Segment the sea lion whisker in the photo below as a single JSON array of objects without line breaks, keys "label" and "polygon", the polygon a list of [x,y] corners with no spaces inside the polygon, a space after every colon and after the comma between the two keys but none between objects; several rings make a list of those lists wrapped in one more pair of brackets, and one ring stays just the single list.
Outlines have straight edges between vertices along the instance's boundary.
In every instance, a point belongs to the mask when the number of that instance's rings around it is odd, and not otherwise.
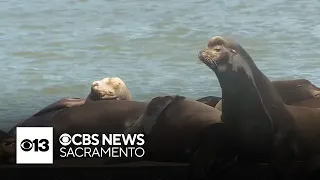
[{"label": "sea lion whisker", "polygon": [[215,65],[213,66],[217,68],[218,67],[218,63],[217,65],[216,61],[212,60],[214,59],[210,57],[205,57],[205,60],[209,62],[210,62],[211,65]]},{"label": "sea lion whisker", "polygon": [[212,59],[212,61],[215,65],[215,67],[218,67],[218,64],[214,61]]}]

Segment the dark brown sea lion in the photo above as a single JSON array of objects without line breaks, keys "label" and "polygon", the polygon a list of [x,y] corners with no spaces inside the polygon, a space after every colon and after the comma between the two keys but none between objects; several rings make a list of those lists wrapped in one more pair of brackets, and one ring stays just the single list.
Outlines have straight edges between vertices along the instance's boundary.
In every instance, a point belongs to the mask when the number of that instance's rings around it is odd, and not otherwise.
[{"label": "dark brown sea lion", "polygon": [[64,98],[57,101],[49,105],[33,115],[34,116],[38,116],[48,112],[81,105],[89,101],[106,100],[110,100],[114,99],[119,100],[132,100],[132,98],[129,90],[125,83],[119,78],[117,77],[113,77],[109,78],[105,78],[101,80],[95,81],[91,84],[91,90],[89,94],[86,99],[76,98]]},{"label": "dark brown sea lion", "polygon": [[[200,52],[198,56],[201,61],[214,71],[219,81],[222,91],[222,98],[223,98],[221,119],[227,129],[226,137],[233,142],[229,144],[236,153],[250,159],[265,157],[280,174],[282,178],[288,178],[289,167],[298,159],[307,164],[316,156],[320,155],[320,145],[319,141],[320,135],[320,110],[313,108],[290,106],[286,105],[275,88],[270,81],[257,67],[248,53],[238,44],[231,39],[223,38],[218,36],[212,38],[208,44],[208,48]],[[200,158],[207,154],[198,154],[194,158]],[[203,168],[201,165],[196,168]],[[291,175],[289,179],[294,179]]]},{"label": "dark brown sea lion", "polygon": [[188,162],[190,157],[193,153],[194,147],[196,143],[196,138],[203,128],[212,124],[221,123],[220,118],[221,112],[212,107],[194,100],[187,99],[182,96],[160,96],[152,99],[149,103],[145,111],[133,125],[133,126],[127,129],[126,133],[144,133],[146,136],[146,142],[144,146],[146,153],[145,160],[160,161],[169,161]]},{"label": "dark brown sea lion", "polygon": [[[115,129],[124,127],[125,123],[133,123],[142,113],[147,105],[147,103],[143,102],[123,100],[124,101],[112,100],[107,101],[91,101],[80,106],[75,106],[58,111],[51,111],[40,116],[33,116],[19,124],[19,127],[40,126],[53,126],[55,129],[55,131],[72,131],[70,130],[78,131],[82,128],[86,129],[87,128],[93,126],[92,132],[99,131],[106,128],[115,128]],[[117,128],[113,127],[113,125],[117,125]],[[67,122],[62,122],[65,120]]]},{"label": "dark brown sea lion", "polygon": [[292,105],[309,99],[320,98],[320,88],[317,87],[308,80],[306,79],[298,79],[294,80],[285,80],[273,81],[271,82],[273,86],[277,89],[277,91],[283,100],[287,105]]},{"label": "dark brown sea lion", "polygon": [[292,103],[293,106],[300,106],[314,108],[320,108],[320,98],[312,98],[314,99],[310,99],[298,102]]},{"label": "dark brown sea lion", "polygon": [[[55,141],[54,148],[58,148],[54,151],[59,154],[59,149],[60,145],[58,140],[60,135],[64,133],[67,133],[71,135],[75,133],[89,133],[91,134],[96,133],[100,134],[117,133],[123,133],[125,129],[133,124],[140,116],[144,111],[148,103],[144,102],[133,101],[123,100],[109,100],[107,101],[93,101],[84,104],[80,106],[76,106],[64,109],[59,111],[52,111],[44,114],[40,116],[31,117],[20,124],[19,123],[19,127],[31,127],[29,126],[42,127],[49,126],[54,128],[54,137]],[[60,158],[57,153],[55,156],[56,160]],[[15,128],[11,131],[15,132]]]},{"label": "dark brown sea lion", "polygon": [[207,97],[203,97],[196,100],[196,101],[204,103],[212,107],[215,107],[217,103],[221,100],[221,97],[211,96],[205,96]]},{"label": "dark brown sea lion", "polygon": [[[308,80],[306,79],[296,79],[294,80],[285,80],[273,81],[270,83],[274,86],[281,97],[285,104],[289,105],[300,106],[315,108],[320,108],[320,88],[317,87]],[[222,107],[222,100],[220,100],[214,107],[219,110],[221,111]]]}]

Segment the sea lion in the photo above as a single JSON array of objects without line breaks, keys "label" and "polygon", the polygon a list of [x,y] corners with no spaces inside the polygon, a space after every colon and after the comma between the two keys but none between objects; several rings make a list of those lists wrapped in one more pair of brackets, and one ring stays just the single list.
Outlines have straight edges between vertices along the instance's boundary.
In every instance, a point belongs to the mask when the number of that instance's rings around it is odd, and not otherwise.
[{"label": "sea lion", "polygon": [[34,116],[38,116],[48,112],[81,105],[89,101],[106,100],[110,100],[114,99],[119,100],[132,100],[132,98],[129,90],[123,80],[122,80],[118,77],[112,77],[110,78],[105,78],[101,80],[94,81],[91,85],[91,90],[89,94],[86,99],[76,98],[64,98],[57,101],[47,106],[38,112],[33,115]]},{"label": "sea lion", "polygon": [[306,79],[297,79],[293,80],[287,80],[271,81],[272,85],[276,88],[283,101],[288,105],[292,105],[309,99],[320,98],[320,88],[317,87],[308,80]]},{"label": "sea lion", "polygon": [[[127,128],[132,126],[137,119],[140,118],[139,122],[143,121],[144,129],[144,133],[149,133],[147,138],[146,149],[147,157],[152,160],[173,161],[177,161],[186,158],[185,156],[190,156],[190,148],[196,134],[203,127],[209,124],[220,122],[220,118],[221,112],[209,106],[194,100],[186,100],[183,98],[168,98],[170,103],[166,107],[166,100],[163,104],[161,97],[148,103],[144,102],[130,101],[125,100],[119,101],[115,100],[103,101],[95,101],[78,106],[76,106],[59,111],[52,111],[40,116],[33,117],[18,126],[50,126],[54,127],[55,140],[58,139],[59,135],[63,133],[67,133],[71,135],[75,133],[102,133],[106,134],[111,133],[123,133]],[[163,112],[157,113],[156,106],[163,107]],[[59,144],[57,141],[54,148],[59,148]],[[57,153],[54,159],[60,159]],[[154,119],[155,117],[157,122],[153,125]],[[46,119],[40,119],[40,117],[46,117]],[[146,124],[149,129],[146,129]],[[59,152],[58,149],[54,152]],[[115,162],[111,160],[112,164]],[[144,116],[140,116],[144,113]]]},{"label": "sea lion", "polygon": [[[116,77],[112,77],[110,78],[105,78],[101,80],[95,81],[91,84],[91,89],[90,93],[87,97],[86,99],[76,98],[64,98],[57,101],[47,106],[31,116],[32,119],[32,117],[41,116],[47,113],[56,111],[76,106],[79,106],[92,101],[103,100],[132,100],[131,94],[130,94],[129,90],[126,85],[120,78]],[[26,120],[22,120],[17,122],[15,126],[9,131],[9,134],[13,134],[15,131],[15,127],[19,126],[19,124]],[[48,119],[44,117],[43,119]]]},{"label": "sea lion", "polygon": [[[80,106],[75,106],[59,111],[58,110],[49,112],[44,114],[40,116],[35,116],[30,118],[19,124],[19,127],[44,127],[48,126],[54,128],[54,144],[55,152],[59,153],[59,149],[60,145],[59,140],[59,136],[64,133],[67,133],[71,135],[75,133],[89,133],[91,134],[96,133],[100,134],[117,133],[123,133],[126,128],[130,126],[138,119],[145,109],[148,103],[144,102],[133,101],[125,100],[109,100],[107,101],[91,101],[90,103],[86,103]],[[61,157],[56,153],[55,158],[58,159]],[[11,131],[15,131],[15,127],[14,129]]]},{"label": "sea lion", "polygon": [[312,98],[314,99],[310,99],[298,102],[292,103],[293,106],[301,106],[313,108],[320,108],[320,98]]},{"label": "sea lion", "polygon": [[[217,77],[222,90],[222,97],[223,99],[221,120],[226,128],[225,137],[232,142],[228,145],[238,154],[247,158],[264,158],[282,175],[279,177],[293,179],[293,175],[288,173],[291,165],[298,159],[307,164],[316,156],[320,155],[320,145],[319,141],[320,135],[320,109],[286,105],[275,88],[270,81],[257,67],[250,56],[241,45],[230,39],[218,36],[212,38],[209,42],[206,49],[198,53],[198,58],[211,69],[213,70]],[[206,154],[197,154],[197,159]],[[196,168],[205,168],[201,165]],[[203,165],[206,166],[204,161]]]},{"label": "sea lion", "polygon": [[[274,86],[281,97],[285,104],[289,105],[300,106],[315,108],[320,108],[320,88],[317,87],[308,80],[306,79],[295,79],[293,80],[285,80],[271,81],[271,84]],[[220,101],[216,103],[215,108],[221,111],[222,109],[222,98]]]},{"label": "sea lion", "polygon": [[196,142],[195,140],[202,129],[211,124],[221,123],[220,118],[221,112],[212,107],[197,101],[186,98],[182,96],[159,96],[152,99],[149,103],[144,112],[136,122],[132,126],[127,129],[126,133],[130,134],[133,133],[144,133],[146,137],[146,141],[144,148],[146,152],[144,160],[161,161],[188,162],[190,157],[193,153]]},{"label": "sea lion", "polygon": [[196,100],[196,101],[204,103],[212,107],[215,107],[218,102],[221,101],[221,97],[213,96],[205,96],[207,97],[203,97]]}]

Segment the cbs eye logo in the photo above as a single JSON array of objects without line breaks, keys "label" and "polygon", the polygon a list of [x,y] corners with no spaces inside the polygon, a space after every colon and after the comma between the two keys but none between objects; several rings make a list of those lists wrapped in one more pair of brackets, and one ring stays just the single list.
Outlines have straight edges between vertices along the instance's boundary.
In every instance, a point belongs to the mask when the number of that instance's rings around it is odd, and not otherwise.
[{"label": "cbs eye logo", "polygon": [[29,139],[24,139],[20,144],[21,149],[26,152],[28,152],[32,150],[36,152],[40,151],[41,152],[45,152],[49,150],[49,140],[45,139],[34,139],[33,141]]},{"label": "cbs eye logo", "polygon": [[61,134],[59,138],[59,141],[61,145],[66,146],[70,145],[71,141],[71,136],[69,134],[65,133],[63,134]]}]

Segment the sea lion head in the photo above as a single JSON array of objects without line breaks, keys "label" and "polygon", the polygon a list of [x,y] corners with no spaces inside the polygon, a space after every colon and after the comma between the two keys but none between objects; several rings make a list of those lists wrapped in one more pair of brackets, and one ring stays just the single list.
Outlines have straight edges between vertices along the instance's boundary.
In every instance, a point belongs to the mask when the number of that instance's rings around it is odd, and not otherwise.
[{"label": "sea lion head", "polygon": [[[257,69],[257,68],[252,59],[242,46],[237,43],[230,38],[224,38],[220,36],[216,36],[211,38],[208,43],[207,48],[199,52],[198,56],[199,60],[205,64],[211,69],[215,72],[222,88],[225,86],[233,86],[239,89],[239,85],[244,86],[244,84],[240,85],[243,80],[247,81],[248,79],[254,82],[252,69]],[[224,84],[224,82],[228,82],[228,84]],[[222,80],[226,78],[229,80]],[[230,87],[226,89],[230,89]]]},{"label": "sea lion head", "polygon": [[272,83],[277,89],[282,98],[285,103],[289,104],[297,102],[315,98],[320,98],[320,88],[317,87],[308,80],[306,79],[294,79],[296,80],[277,81],[273,81]]},{"label": "sea lion head", "polygon": [[118,100],[131,100],[131,96],[129,91],[126,85],[120,78],[116,77],[111,77],[113,78],[105,78],[101,80],[95,81],[91,84],[91,91],[88,97],[91,100],[109,100],[113,99]]},{"label": "sea lion head", "polygon": [[249,61],[252,61],[251,57],[248,54],[241,46],[231,39],[229,38],[224,38],[220,36],[214,36],[216,37],[212,37],[210,41],[209,41],[206,49],[202,51],[198,54],[198,58],[205,64],[214,71],[218,73],[220,72],[221,73],[231,71],[238,71],[241,66],[237,66],[244,62],[243,60],[245,59],[249,59]]}]

